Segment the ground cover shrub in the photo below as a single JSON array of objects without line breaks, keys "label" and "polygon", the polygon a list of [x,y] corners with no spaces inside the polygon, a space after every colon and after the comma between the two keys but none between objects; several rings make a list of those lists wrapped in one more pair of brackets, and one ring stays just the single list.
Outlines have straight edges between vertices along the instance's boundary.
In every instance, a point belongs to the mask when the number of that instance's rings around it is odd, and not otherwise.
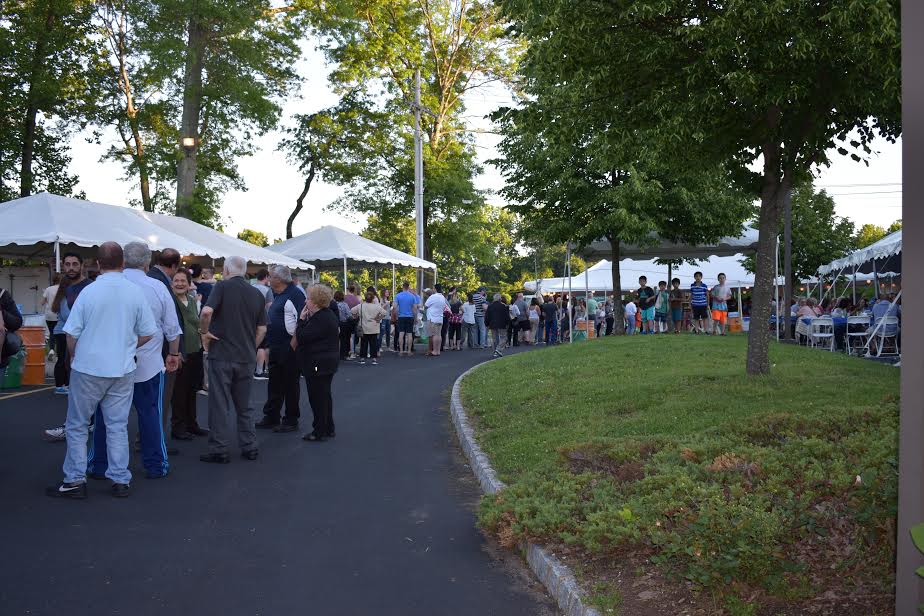
[{"label": "ground cover shrub", "polygon": [[[759,379],[742,404],[716,396],[716,390],[739,390],[738,375],[729,374],[724,363],[740,351],[733,341],[703,340],[691,351],[698,358],[700,344],[721,343],[731,357],[700,368],[724,376],[705,380],[681,396],[646,403],[635,381],[624,386],[638,403],[636,417],[610,413],[606,401],[593,405],[583,395],[570,402],[560,394],[569,376],[582,379],[583,391],[611,390],[617,398],[624,385],[619,377],[624,359],[650,350],[622,338],[535,353],[510,359],[514,374],[525,366],[513,362],[542,362],[542,355],[566,355],[551,362],[559,375],[558,409],[540,403],[541,427],[533,428],[534,400],[513,387],[500,405],[482,402],[505,373],[499,369],[475,371],[473,381],[462,388],[468,410],[476,413],[480,440],[490,456],[501,461],[498,469],[509,488],[482,501],[479,523],[511,546],[523,539],[574,546],[593,556],[643,555],[659,569],[721,599],[733,611],[748,613],[745,604],[770,600],[799,602],[832,590],[887,594],[892,584],[897,480],[897,372],[892,368],[803,349],[775,349],[775,362],[812,360],[825,371],[825,377],[790,368],[788,387],[777,388],[779,381]],[[609,370],[593,379],[561,367],[581,346],[583,362],[607,364]],[[668,391],[677,376],[654,365],[643,388]],[[687,341],[671,339],[642,342],[662,346],[651,356],[656,357],[677,340],[670,363],[687,349]],[[832,379],[831,370],[853,375]],[[816,387],[802,387],[811,379]]]}]

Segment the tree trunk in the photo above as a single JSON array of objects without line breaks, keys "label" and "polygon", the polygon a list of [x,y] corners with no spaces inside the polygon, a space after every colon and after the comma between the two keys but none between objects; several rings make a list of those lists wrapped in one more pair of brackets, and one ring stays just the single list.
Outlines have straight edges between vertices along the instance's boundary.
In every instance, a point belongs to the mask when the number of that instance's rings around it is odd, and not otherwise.
[{"label": "tree trunk", "polygon": [[776,275],[775,252],[779,225],[780,207],[784,192],[789,189],[791,181],[788,177],[781,178],[779,174],[779,152],[780,148],[778,144],[765,144],[763,148],[764,160],[764,182],[761,195],[761,203],[758,226],[759,234],[755,279],[748,340],[747,359],[747,373],[751,375],[764,375],[770,372],[769,347],[771,337],[768,325],[771,311],[770,303],[774,288],[773,281]]},{"label": "tree trunk", "polygon": [[30,93],[29,98],[30,102],[25,115],[23,138],[21,157],[20,184],[20,197],[26,197],[32,194],[33,184],[33,178],[32,167],[34,152],[34,147],[37,112],[37,108]]},{"label": "tree trunk", "polygon": [[176,215],[188,218],[192,215],[193,198],[196,184],[197,160],[197,153],[199,145],[199,125],[202,102],[202,78],[206,32],[201,28],[197,19],[193,17],[189,22],[186,64],[185,72],[181,131],[180,138],[191,138],[195,141],[191,147],[184,146],[182,156],[179,162],[177,172],[177,186]]},{"label": "tree trunk", "polygon": [[[45,54],[46,42],[45,38],[40,38],[37,42],[34,53],[30,78],[29,91],[27,98],[28,103],[24,119],[21,158],[20,181],[20,196],[25,197],[32,194],[34,184],[33,165],[37,115],[39,108],[39,102],[36,98],[35,89],[37,83],[45,77],[41,73],[45,67],[46,61]],[[50,35],[55,24],[55,16],[50,5],[45,18],[45,33]]]},{"label": "tree trunk", "polygon": [[625,332],[624,315],[621,292],[621,276],[619,268],[620,252],[620,241],[618,238],[608,237],[610,242],[611,252],[610,259],[612,267],[613,304],[614,314],[614,333],[622,336]]},{"label": "tree trunk", "polygon": [[791,338],[791,327],[788,318],[792,298],[793,288],[792,261],[792,219],[791,190],[786,190],[782,197],[782,207],[784,215],[784,290],[783,309],[778,308],[778,322],[781,314],[785,324],[783,338],[788,342]]},{"label": "tree trunk", "polygon": [[302,209],[304,199],[308,193],[316,173],[316,165],[313,159],[309,166],[308,175],[305,179],[303,189],[296,201],[296,206],[288,218],[286,228],[286,239],[291,239],[293,235],[292,227],[295,219]]}]

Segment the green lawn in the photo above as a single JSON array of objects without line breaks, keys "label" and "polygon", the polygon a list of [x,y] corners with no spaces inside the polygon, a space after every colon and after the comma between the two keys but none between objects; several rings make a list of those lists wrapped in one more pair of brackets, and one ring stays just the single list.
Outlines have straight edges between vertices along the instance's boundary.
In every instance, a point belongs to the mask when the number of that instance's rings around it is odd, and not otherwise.
[{"label": "green lawn", "polygon": [[517,355],[487,364],[466,378],[461,389],[465,406],[475,418],[479,441],[508,487],[499,497],[484,499],[480,523],[509,543],[522,538],[570,544],[597,556],[628,549],[648,555],[665,572],[678,575],[738,605],[739,596],[762,602],[807,600],[827,590],[873,594],[890,586],[896,479],[895,466],[899,370],[894,367],[812,349],[772,344],[772,375],[760,378],[745,376],[746,337],[740,335],[723,338],[663,335],[608,338]]}]

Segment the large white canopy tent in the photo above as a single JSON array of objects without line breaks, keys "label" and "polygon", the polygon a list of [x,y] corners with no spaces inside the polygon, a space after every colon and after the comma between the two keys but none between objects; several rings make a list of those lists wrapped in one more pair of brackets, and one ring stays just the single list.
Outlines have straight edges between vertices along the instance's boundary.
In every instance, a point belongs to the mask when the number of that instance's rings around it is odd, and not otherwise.
[{"label": "large white canopy tent", "polygon": [[[728,285],[734,287],[740,286],[749,287],[753,285],[754,276],[745,270],[740,262],[741,255],[727,257],[714,257],[695,265],[682,264],[672,266],[671,278],[680,278],[682,288],[688,288],[693,281],[693,274],[697,271],[702,271],[705,282],[716,281],[719,273],[725,273]],[[526,290],[535,291],[538,285],[542,292],[567,292],[569,288],[583,289],[598,292],[612,292],[612,263],[607,260],[602,260],[583,273],[571,277],[570,285],[567,277],[525,282]],[[623,282],[623,291],[635,290],[638,286],[637,281],[639,276],[646,276],[650,285],[656,285],[659,280],[665,280],[667,275],[667,266],[658,264],[655,259],[647,260],[626,259],[619,263],[620,275]]]},{"label": "large white canopy tent", "polygon": [[[832,275],[836,279],[846,275],[848,279],[858,281],[870,277],[863,274],[871,274],[872,280],[876,283],[873,290],[878,298],[879,292],[878,278],[889,278],[890,286],[893,279],[901,276],[902,231],[899,230],[866,247],[853,252],[818,269],[819,278],[826,275]],[[853,284],[853,301],[856,302],[856,285]],[[819,283],[819,296],[823,287]]]},{"label": "large white canopy tent", "polygon": [[254,264],[282,264],[294,269],[306,270],[314,268],[297,260],[286,257],[214,230],[187,219],[146,212],[130,208],[59,196],[44,192],[0,204],[0,255],[24,257],[53,256],[58,262],[61,250],[93,248],[107,241],[114,241],[122,245],[135,241],[145,242],[154,252],[172,247],[186,257],[206,257],[216,260],[231,256],[239,256]]},{"label": "large white canopy tent", "polygon": [[[756,252],[759,234],[757,230],[751,227],[745,227],[743,233],[737,237],[725,237],[710,245],[680,244],[666,241],[653,235],[650,242],[641,245],[621,244],[619,248],[620,259],[649,259],[676,260],[689,259],[704,260],[713,257],[725,257]],[[578,252],[587,260],[610,259],[612,251],[609,240],[598,239]]]},{"label": "large white canopy tent", "polygon": [[310,263],[320,269],[343,269],[344,289],[347,285],[347,270],[350,263],[366,266],[391,265],[394,285],[394,267],[399,266],[433,270],[435,276],[437,268],[435,264],[334,226],[323,226],[318,229],[289,239],[269,247],[271,251],[296,259]]}]

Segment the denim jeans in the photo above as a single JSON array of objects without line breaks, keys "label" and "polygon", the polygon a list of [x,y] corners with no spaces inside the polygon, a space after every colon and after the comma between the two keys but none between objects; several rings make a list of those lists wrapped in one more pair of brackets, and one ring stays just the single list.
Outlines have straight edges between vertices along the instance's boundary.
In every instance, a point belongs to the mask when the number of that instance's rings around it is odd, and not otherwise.
[{"label": "denim jeans", "polygon": [[391,324],[389,319],[382,319],[380,326],[380,331],[378,343],[378,347],[379,349],[391,347]]},{"label": "denim jeans", "polygon": [[636,325],[635,315],[634,314],[631,318],[627,319],[626,324],[626,335],[633,335]]},{"label": "denim jeans", "polygon": [[105,476],[116,483],[129,484],[132,476],[128,469],[129,449],[127,426],[134,390],[134,372],[118,378],[98,377],[72,370],[70,378],[70,389],[65,427],[67,451],[63,467],[65,483],[85,482],[88,459],[87,452],[87,440],[89,423],[98,406],[105,419],[106,441],[108,464]]},{"label": "denim jeans", "polygon": [[462,325],[463,329],[463,339],[466,343],[468,348],[474,348],[477,344],[477,323],[463,323]]},{"label": "denim jeans", "polygon": [[475,324],[478,331],[477,346],[484,348],[488,348],[487,331],[484,316],[475,314],[475,318],[476,324]]},{"label": "denim jeans", "polygon": [[555,344],[557,340],[557,321],[553,319],[547,319],[545,322],[545,338],[546,344]]}]

